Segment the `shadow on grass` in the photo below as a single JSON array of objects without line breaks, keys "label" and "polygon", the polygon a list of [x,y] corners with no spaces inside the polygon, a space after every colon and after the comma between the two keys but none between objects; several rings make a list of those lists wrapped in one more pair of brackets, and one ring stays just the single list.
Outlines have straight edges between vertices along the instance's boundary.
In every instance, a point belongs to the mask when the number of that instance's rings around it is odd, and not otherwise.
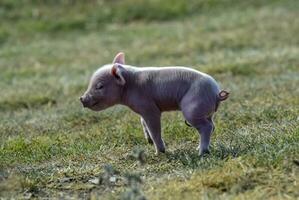
[{"label": "shadow on grass", "polygon": [[250,146],[246,149],[241,149],[241,147],[237,146],[227,146],[224,144],[218,144],[216,145],[221,145],[216,148],[211,148],[211,153],[209,154],[205,154],[204,156],[200,156],[198,150],[192,149],[179,149],[172,152],[167,152],[166,155],[167,159],[171,162],[178,162],[184,166],[184,168],[196,169],[200,168],[204,169],[213,167],[217,165],[219,165],[219,161],[224,161],[228,159],[229,158],[235,158],[240,156],[246,154],[246,152],[250,151]]},{"label": "shadow on grass", "polygon": [[[227,129],[225,134],[224,132],[222,135],[218,135],[212,143],[210,149],[211,153],[203,156],[199,156],[199,152],[193,148],[187,147],[175,150],[171,152],[166,153],[167,162],[177,162],[181,164],[186,168],[196,169],[201,168],[203,169],[212,168],[223,163],[218,161],[225,161],[231,158],[235,158],[250,154],[251,155],[255,154],[268,156],[268,153],[272,150],[265,151],[265,145],[275,145],[277,146],[286,144],[281,144],[281,141],[285,140],[289,137],[285,135],[276,134],[280,131],[284,131],[286,130],[282,127],[274,132],[266,128],[261,127],[261,133],[250,133],[254,130],[249,130],[243,129],[235,131]],[[272,147],[274,149],[276,148]]]}]

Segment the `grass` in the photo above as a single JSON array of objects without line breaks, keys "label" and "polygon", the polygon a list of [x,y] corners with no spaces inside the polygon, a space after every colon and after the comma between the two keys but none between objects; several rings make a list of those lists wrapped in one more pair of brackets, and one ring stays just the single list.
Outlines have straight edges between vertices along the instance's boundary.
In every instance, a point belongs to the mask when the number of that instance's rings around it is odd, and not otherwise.
[{"label": "grass", "polygon": [[[239,1],[235,0],[217,1],[192,1],[188,4],[182,1],[161,1],[151,0],[146,3],[132,0],[116,1],[93,1],[83,4],[78,1],[46,1],[1,1],[0,48],[0,198],[38,198],[143,199],[298,199],[299,163],[299,69],[299,27],[298,2],[294,0]],[[85,90],[91,73],[101,65],[109,63],[117,51],[126,51],[128,64],[140,66],[186,65],[210,74],[232,93],[230,99],[221,105],[216,117],[216,131],[213,135],[211,155],[200,159],[196,150],[198,135],[195,130],[186,126],[180,112],[164,113],[163,118],[163,134],[167,147],[166,155],[155,156],[153,147],[147,144],[144,138],[138,116],[125,107],[117,106],[100,113],[94,113],[81,107],[78,98]]]}]

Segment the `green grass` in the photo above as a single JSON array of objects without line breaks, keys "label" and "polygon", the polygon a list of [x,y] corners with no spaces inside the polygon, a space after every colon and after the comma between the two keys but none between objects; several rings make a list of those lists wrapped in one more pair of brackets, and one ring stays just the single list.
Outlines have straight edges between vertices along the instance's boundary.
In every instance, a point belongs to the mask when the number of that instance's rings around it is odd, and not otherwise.
[{"label": "green grass", "polygon": [[[299,36],[299,2],[295,0],[285,0],[239,1],[235,0],[215,1],[166,1],[151,0],[146,2],[130,0],[116,1],[90,1],[84,4],[79,1],[5,1],[0,2],[0,89],[0,198],[47,198],[136,199],[144,196],[148,199],[298,199],[299,165]],[[117,51],[125,51],[127,63],[139,66],[185,65],[210,74],[225,88],[231,90],[231,97],[221,105],[215,119],[217,131],[213,134],[211,155],[200,159],[197,151],[198,133],[185,125],[182,115],[178,112],[165,113],[162,120],[163,134],[167,147],[167,154],[155,156],[153,146],[146,144],[138,116],[125,107],[117,106],[100,113],[95,113],[82,108],[78,99],[87,87],[88,80],[93,71],[103,64],[110,63]]]}]

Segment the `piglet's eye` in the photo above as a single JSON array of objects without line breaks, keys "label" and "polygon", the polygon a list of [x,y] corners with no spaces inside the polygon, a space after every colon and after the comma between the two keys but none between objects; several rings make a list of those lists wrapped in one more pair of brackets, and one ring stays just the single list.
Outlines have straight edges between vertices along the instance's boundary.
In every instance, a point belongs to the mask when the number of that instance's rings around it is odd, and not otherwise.
[{"label": "piglet's eye", "polygon": [[98,90],[102,89],[103,87],[103,85],[97,85],[96,88]]}]

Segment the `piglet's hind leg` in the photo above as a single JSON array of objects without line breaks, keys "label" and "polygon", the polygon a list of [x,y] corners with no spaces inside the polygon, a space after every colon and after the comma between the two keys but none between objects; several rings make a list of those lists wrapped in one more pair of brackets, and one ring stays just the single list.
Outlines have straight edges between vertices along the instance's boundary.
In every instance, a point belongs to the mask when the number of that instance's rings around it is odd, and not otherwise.
[{"label": "piglet's hind leg", "polygon": [[206,110],[202,109],[202,110],[195,109],[189,106],[182,110],[185,118],[191,125],[197,129],[200,135],[200,144],[198,150],[199,148],[200,155],[202,155],[209,152],[210,138],[212,133],[214,129],[214,125],[211,117],[206,117],[200,113],[207,113],[205,112],[201,112]]},{"label": "piglet's hind leg", "polygon": [[212,121],[213,120],[206,119],[203,119],[199,120],[195,127],[199,131],[201,139],[200,140],[200,155],[202,155],[208,153],[209,153],[210,140],[211,136],[212,133],[214,129],[214,125]]}]

